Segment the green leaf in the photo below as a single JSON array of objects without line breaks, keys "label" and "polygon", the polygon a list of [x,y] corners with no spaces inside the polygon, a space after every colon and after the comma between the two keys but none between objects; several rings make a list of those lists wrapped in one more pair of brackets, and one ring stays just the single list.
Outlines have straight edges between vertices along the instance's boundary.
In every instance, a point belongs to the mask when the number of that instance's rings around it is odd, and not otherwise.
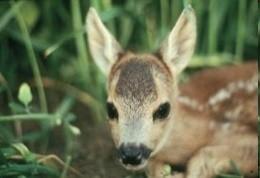
[{"label": "green leaf", "polygon": [[171,175],[171,169],[170,165],[165,165],[163,168],[164,173],[164,177],[169,177],[167,176]]},{"label": "green leaf", "polygon": [[69,124],[68,129],[69,127],[70,132],[74,135],[77,136],[81,134],[81,132],[79,128],[73,125]]},{"label": "green leaf", "polygon": [[30,154],[30,151],[29,150],[24,144],[20,143],[14,143],[16,144],[12,144],[13,149],[14,148],[24,157],[29,154]]},{"label": "green leaf", "polygon": [[20,102],[22,102],[25,106],[29,106],[28,105],[32,100],[32,95],[31,90],[28,84],[27,83],[23,83],[20,87],[19,89],[18,98]]},{"label": "green leaf", "polygon": [[12,112],[17,113],[24,113],[25,112],[25,108],[24,107],[21,103],[12,102],[11,101],[8,105]]},{"label": "green leaf", "polygon": [[28,29],[31,30],[33,28],[39,17],[39,11],[38,7],[34,1],[24,1],[24,3],[22,7],[21,9],[20,7],[20,12],[24,19]]}]

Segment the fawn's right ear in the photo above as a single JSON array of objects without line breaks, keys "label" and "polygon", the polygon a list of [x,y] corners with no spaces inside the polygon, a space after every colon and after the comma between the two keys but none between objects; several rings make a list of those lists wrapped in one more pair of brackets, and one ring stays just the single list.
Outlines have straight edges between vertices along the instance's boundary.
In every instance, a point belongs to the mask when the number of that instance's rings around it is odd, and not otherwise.
[{"label": "fawn's right ear", "polygon": [[164,60],[175,72],[180,73],[187,65],[194,51],[197,33],[196,35],[196,18],[193,10],[191,6],[189,4],[183,11],[181,15],[178,19],[175,26],[174,27],[170,33],[161,46],[160,51],[159,51]]},{"label": "fawn's right ear", "polygon": [[88,37],[88,41],[91,54],[95,62],[101,70],[107,77],[108,75],[110,70],[115,61],[118,59],[118,55],[123,51],[120,45],[106,28],[99,17],[96,11],[93,7],[91,7],[87,15],[86,22],[86,28]]}]

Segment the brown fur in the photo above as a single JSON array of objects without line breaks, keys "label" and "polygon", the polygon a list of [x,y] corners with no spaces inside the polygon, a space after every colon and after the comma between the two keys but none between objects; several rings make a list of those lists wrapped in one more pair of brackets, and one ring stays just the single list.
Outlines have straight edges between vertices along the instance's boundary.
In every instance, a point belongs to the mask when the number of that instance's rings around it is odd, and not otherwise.
[{"label": "brown fur", "polygon": [[[189,82],[185,84],[180,87],[181,95],[186,96],[192,99],[197,101],[198,105],[204,106],[204,112],[206,108],[218,121],[225,122],[231,121],[238,120],[253,127],[257,127],[257,111],[257,93],[256,89],[257,85],[257,63],[248,63],[246,64],[233,66],[229,66],[217,69],[209,69],[199,73],[192,76]],[[236,91],[232,92],[230,97],[212,105],[209,102],[210,98],[220,91],[228,90],[228,85],[232,84],[245,85],[238,89],[238,85]],[[245,90],[250,87],[254,90],[251,91]]]},{"label": "brown fur", "polygon": [[[173,165],[188,165],[189,168],[187,174],[188,178],[192,178],[205,177],[210,178],[218,173],[231,171],[230,161],[233,160],[245,175],[249,177],[258,175],[257,166],[258,161],[257,156],[257,117],[257,96],[256,85],[251,93],[247,93],[243,90],[237,91],[235,96],[230,97],[222,102],[225,106],[219,107],[219,111],[215,111],[208,107],[201,111],[197,110],[182,102],[178,102],[178,111],[172,124],[174,124],[173,128],[167,142],[158,154],[154,158],[155,162],[169,163]],[[190,81],[181,86],[180,94],[190,97],[195,100],[200,104],[206,106],[209,97],[215,94],[218,90],[226,87],[228,83],[240,80],[245,81],[257,75],[256,64],[251,63],[243,65],[227,67],[219,69],[212,69],[201,72],[193,76]],[[242,108],[240,114],[236,114],[234,120],[230,120],[224,116],[224,112],[232,111],[233,108],[239,106]],[[195,170],[200,167],[200,163],[207,167],[201,173]],[[207,82],[211,83],[216,78],[221,78],[220,83],[215,83],[210,86]],[[215,91],[210,94],[208,90],[202,87],[202,85],[208,86]],[[159,177],[160,173],[158,171],[151,174],[151,177]],[[210,170],[218,163],[221,170]],[[232,76],[225,77],[230,73]],[[207,154],[212,155],[207,158]],[[152,164],[151,169],[155,169]],[[233,75],[236,71],[237,76]],[[234,102],[233,100],[241,102]],[[205,172],[206,176],[202,173]],[[225,107],[229,105],[233,106]],[[223,158],[223,164],[221,160]],[[179,174],[175,177],[180,176]],[[202,98],[205,100],[200,100]]]},{"label": "brown fur", "polygon": [[[193,53],[196,39],[196,19],[192,9],[189,7],[184,10],[173,29],[163,43],[158,53],[154,54],[137,54],[130,52],[124,52],[120,46],[102,23],[94,9],[90,9],[87,20],[90,50],[94,60],[108,78],[108,102],[113,103],[118,113],[118,118],[109,120],[112,135],[116,148],[126,144],[143,145],[152,150],[150,157],[144,160],[138,165],[123,165],[126,169],[135,170],[145,170],[149,178],[212,178],[216,175],[232,171],[233,167],[231,163],[233,161],[245,177],[256,177],[258,173],[258,145],[257,122],[257,69],[255,63],[244,64],[203,71],[192,76],[188,82],[178,87],[178,77],[180,73],[186,66]],[[164,103],[170,103],[169,115],[163,119],[153,118],[153,113]],[[165,175],[165,164],[180,167],[187,167],[175,175]]]},{"label": "brown fur", "polygon": [[143,100],[147,98],[150,95],[156,96],[155,84],[154,81],[149,64],[149,63],[145,62],[140,59],[131,59],[126,63],[122,66],[120,66],[122,72],[120,73],[116,88],[116,92],[117,94],[127,98],[139,100],[139,103],[143,103]]}]

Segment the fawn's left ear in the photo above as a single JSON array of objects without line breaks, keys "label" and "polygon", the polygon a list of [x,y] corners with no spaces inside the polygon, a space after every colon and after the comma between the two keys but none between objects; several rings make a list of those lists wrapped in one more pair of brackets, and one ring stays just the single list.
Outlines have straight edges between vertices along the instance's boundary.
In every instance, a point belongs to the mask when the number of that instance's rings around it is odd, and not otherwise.
[{"label": "fawn's left ear", "polygon": [[160,51],[159,51],[163,59],[175,72],[180,73],[187,65],[194,51],[196,39],[196,19],[195,15],[191,6],[187,6],[183,11],[181,15],[177,21],[176,24],[170,33],[161,46]]},{"label": "fawn's left ear", "polygon": [[115,61],[118,59],[118,55],[123,51],[120,45],[106,28],[99,17],[95,9],[91,7],[87,15],[86,22],[86,26],[88,37],[88,41],[91,54],[94,60],[97,65],[106,76],[108,76],[110,70]]}]

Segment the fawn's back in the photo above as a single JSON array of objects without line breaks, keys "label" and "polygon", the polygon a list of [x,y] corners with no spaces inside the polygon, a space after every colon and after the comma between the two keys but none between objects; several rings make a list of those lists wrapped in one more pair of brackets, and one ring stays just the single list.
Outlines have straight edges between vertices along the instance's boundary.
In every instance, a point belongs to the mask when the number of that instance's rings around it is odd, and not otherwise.
[{"label": "fawn's back", "polygon": [[194,75],[190,78],[189,82],[188,82],[180,86],[180,94],[179,101],[187,106],[187,112],[208,112],[209,116],[218,122],[229,123],[235,122],[250,127],[256,131],[257,127],[257,83],[258,81],[257,64],[253,62],[251,63],[243,64],[232,66],[228,66],[220,68],[215,69],[211,69],[205,70]]}]

